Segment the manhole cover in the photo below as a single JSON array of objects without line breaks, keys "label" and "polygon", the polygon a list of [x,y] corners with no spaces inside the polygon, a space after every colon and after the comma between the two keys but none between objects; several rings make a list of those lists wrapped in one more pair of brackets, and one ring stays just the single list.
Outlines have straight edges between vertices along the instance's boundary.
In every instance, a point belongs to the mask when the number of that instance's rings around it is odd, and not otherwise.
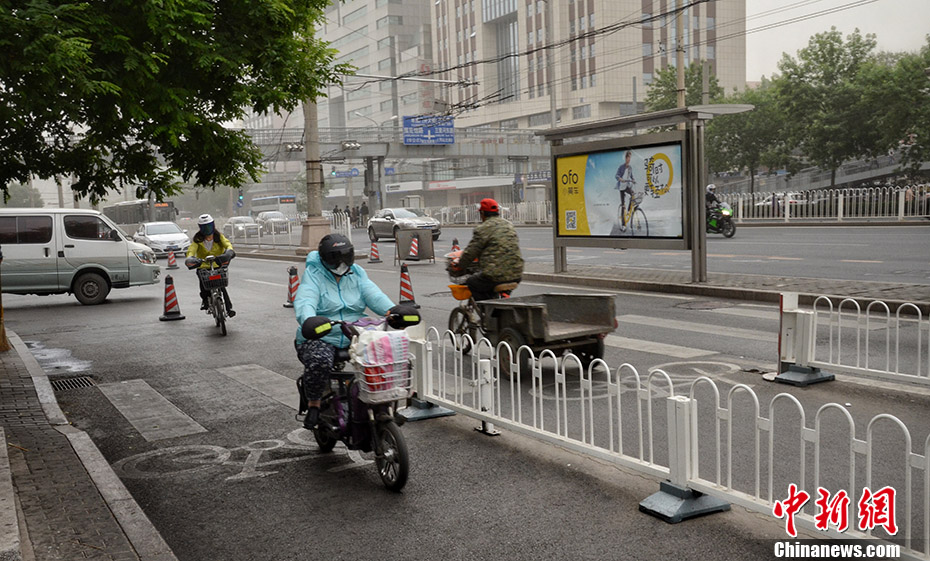
[{"label": "manhole cover", "polygon": [[79,376],[81,377],[59,378],[50,380],[51,385],[56,392],[88,388],[92,388],[96,386],[95,382],[92,378],[85,376]]},{"label": "manhole cover", "polygon": [[686,302],[675,305],[676,308],[695,310],[709,310],[733,307],[733,305],[725,302],[705,301],[701,301],[697,302]]}]

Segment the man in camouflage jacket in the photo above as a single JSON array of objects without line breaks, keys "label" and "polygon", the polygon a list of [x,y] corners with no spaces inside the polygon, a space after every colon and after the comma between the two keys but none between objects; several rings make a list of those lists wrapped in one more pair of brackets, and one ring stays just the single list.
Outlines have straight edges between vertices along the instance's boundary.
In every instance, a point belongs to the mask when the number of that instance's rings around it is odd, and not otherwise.
[{"label": "man in camouflage jacket", "polygon": [[459,263],[467,272],[478,271],[467,279],[466,283],[476,301],[490,299],[496,296],[493,290],[495,285],[510,282],[517,282],[521,281],[524,264],[519,247],[518,236],[513,225],[499,216],[499,205],[492,199],[483,199],[478,207],[483,221],[474,230],[472,238],[462,254]]}]

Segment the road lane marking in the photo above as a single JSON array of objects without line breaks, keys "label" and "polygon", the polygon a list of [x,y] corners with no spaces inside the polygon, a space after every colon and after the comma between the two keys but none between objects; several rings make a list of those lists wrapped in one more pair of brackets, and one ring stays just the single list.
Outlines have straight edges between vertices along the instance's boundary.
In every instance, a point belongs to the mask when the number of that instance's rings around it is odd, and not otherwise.
[{"label": "road lane marking", "polygon": [[804,259],[805,258],[792,257],[770,256],[766,259],[773,260],[795,261],[803,261]]},{"label": "road lane marking", "polygon": [[613,335],[607,335],[604,343],[608,346],[628,350],[655,354],[677,358],[688,359],[717,354],[715,351],[696,349],[682,346],[666,344],[653,341],[635,339]]},{"label": "road lane marking", "polygon": [[152,441],[205,432],[208,431],[183,412],[143,380],[137,379],[120,382],[99,384],[98,387],[104,395],[147,441]]},{"label": "road lane marking", "polygon": [[268,285],[278,287],[282,287],[286,288],[289,286],[285,283],[278,283],[253,279],[241,279],[249,282]]},{"label": "road lane marking", "polygon": [[839,262],[854,263],[880,264],[884,263],[884,261],[874,260],[859,260],[844,259]]},{"label": "road lane marking", "polygon": [[216,369],[218,372],[294,410],[299,399],[295,380],[282,375],[255,364],[246,364]]},{"label": "road lane marking", "polygon": [[734,308],[720,308],[711,310],[707,310],[716,313],[757,319],[778,320],[779,318],[779,312],[770,310],[749,309],[745,308],[736,307]]},{"label": "road lane marking", "polygon": [[749,339],[758,341],[771,342],[777,338],[777,333],[773,333],[709,324],[689,322],[636,315],[624,315],[617,318],[618,322],[636,325],[644,325],[674,330],[688,331],[711,335]]}]

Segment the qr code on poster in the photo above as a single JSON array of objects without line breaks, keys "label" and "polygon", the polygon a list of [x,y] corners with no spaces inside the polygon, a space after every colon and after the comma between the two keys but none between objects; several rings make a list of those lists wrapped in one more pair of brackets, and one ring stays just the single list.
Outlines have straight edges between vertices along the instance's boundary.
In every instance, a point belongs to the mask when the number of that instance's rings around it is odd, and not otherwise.
[{"label": "qr code on poster", "polygon": [[565,218],[565,230],[577,230],[577,219],[575,210],[567,210]]}]

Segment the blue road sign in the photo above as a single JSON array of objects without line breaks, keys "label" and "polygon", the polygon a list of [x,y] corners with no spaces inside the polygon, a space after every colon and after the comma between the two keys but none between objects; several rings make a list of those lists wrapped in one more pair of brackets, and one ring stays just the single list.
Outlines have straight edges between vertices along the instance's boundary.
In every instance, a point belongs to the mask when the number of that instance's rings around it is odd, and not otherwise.
[{"label": "blue road sign", "polygon": [[355,177],[359,175],[359,170],[356,168],[352,168],[351,170],[335,171],[335,177]]},{"label": "blue road sign", "polygon": [[395,168],[391,167],[385,167],[384,170],[384,174],[387,176],[391,176],[395,175]]},{"label": "blue road sign", "polygon": [[454,118],[450,116],[403,116],[403,144],[408,145],[445,145],[454,144]]},{"label": "blue road sign", "polygon": [[236,206],[239,207],[243,207],[243,202],[241,201],[236,201]]}]

